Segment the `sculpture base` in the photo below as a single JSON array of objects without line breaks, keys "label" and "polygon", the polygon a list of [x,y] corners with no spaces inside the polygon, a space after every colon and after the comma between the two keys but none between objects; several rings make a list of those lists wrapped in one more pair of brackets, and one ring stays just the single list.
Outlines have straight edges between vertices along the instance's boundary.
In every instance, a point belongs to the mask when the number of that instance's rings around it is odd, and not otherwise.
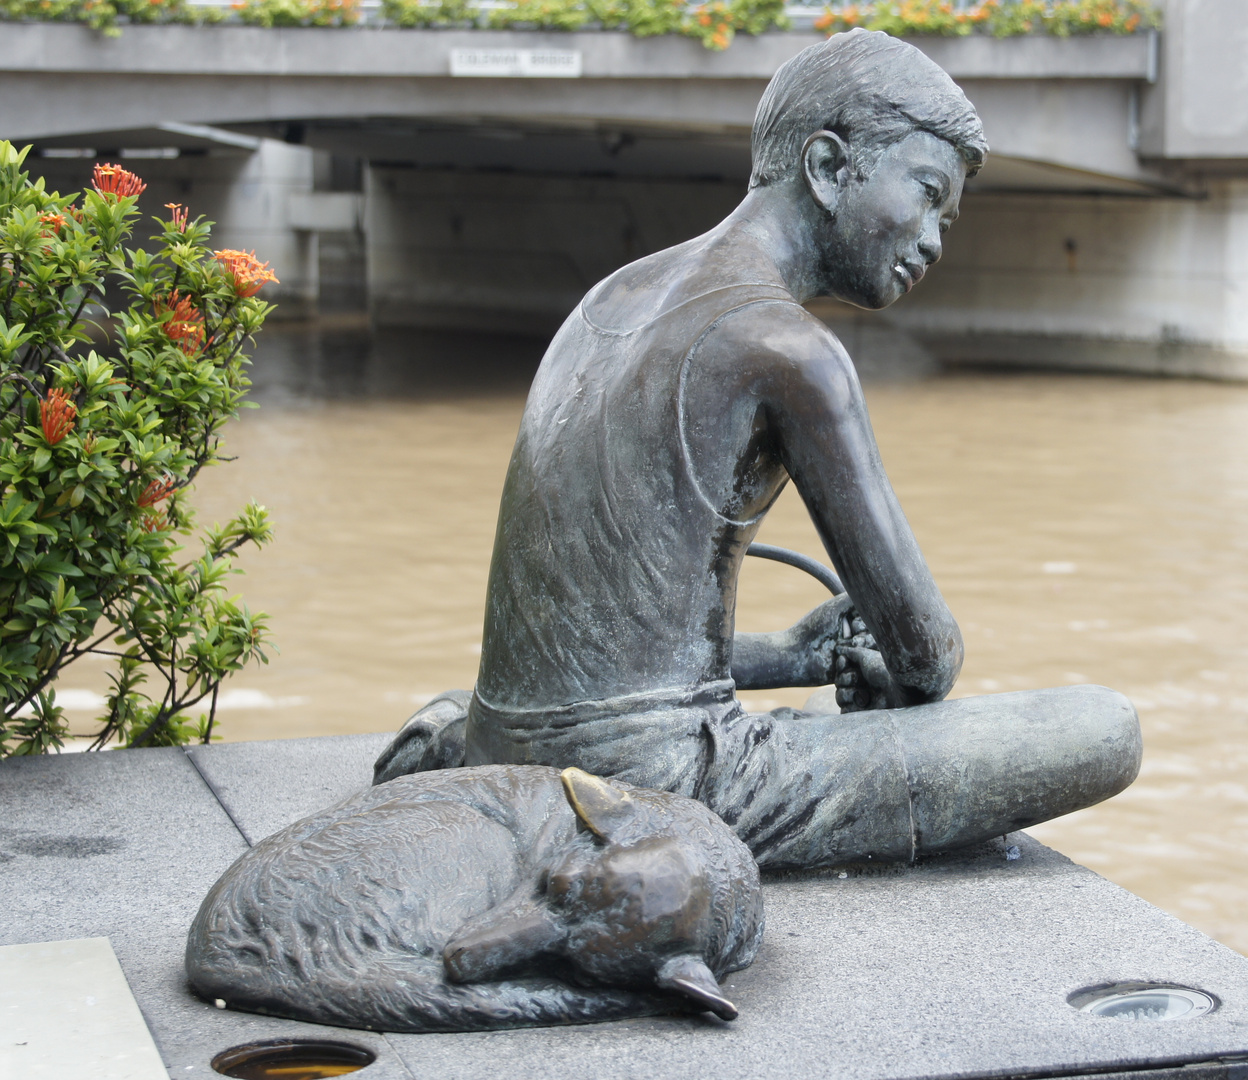
[{"label": "sculpture base", "polygon": [[[476,1034],[394,1036],[321,1027],[216,1009],[188,993],[181,965],[187,928],[207,888],[248,843],[369,783],[372,762],[392,735],[369,735],[11,760],[0,765],[1,945],[107,935],[173,1077],[213,1077],[210,1059],[233,1046],[275,1038],[324,1038],[356,1044],[377,1055],[360,1080],[480,1080],[497,1075],[502,1060],[513,1080],[644,1077],[648,1080],[823,1077],[892,1078],[1108,1073],[1162,1080],[1184,1062],[1183,1080],[1207,1080],[1241,1075],[1225,1059],[1248,1059],[1248,960],[1020,833],[906,869],[871,867],[778,877],[766,882],[767,933],[754,966],[727,978],[725,988],[742,1012],[732,1025],[711,1018],[661,1017],[582,1027]],[[1131,1021],[1081,1010],[1080,990],[1120,983],[1162,984],[1204,992],[1214,1003],[1173,1019],[1149,1019],[1168,1010],[1153,998],[1117,1009]]]}]

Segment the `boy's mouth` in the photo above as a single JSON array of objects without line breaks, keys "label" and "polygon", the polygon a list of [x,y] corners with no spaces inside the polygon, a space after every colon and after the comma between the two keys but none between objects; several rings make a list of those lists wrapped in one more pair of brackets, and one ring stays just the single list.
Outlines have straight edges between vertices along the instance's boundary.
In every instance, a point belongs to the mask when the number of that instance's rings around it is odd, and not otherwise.
[{"label": "boy's mouth", "polygon": [[893,272],[901,281],[907,294],[924,275],[926,267],[921,264],[908,263],[900,261],[892,267]]}]

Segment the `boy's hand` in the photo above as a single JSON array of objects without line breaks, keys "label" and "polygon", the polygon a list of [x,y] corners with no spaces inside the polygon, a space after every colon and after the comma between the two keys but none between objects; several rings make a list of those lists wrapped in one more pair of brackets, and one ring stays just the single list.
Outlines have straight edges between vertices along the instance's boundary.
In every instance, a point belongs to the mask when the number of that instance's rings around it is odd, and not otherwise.
[{"label": "boy's hand", "polygon": [[841,628],[853,614],[852,600],[844,593],[823,603],[806,614],[790,630],[796,647],[804,656],[805,664],[810,674],[804,685],[826,685],[833,681],[836,648],[840,640]]},{"label": "boy's hand", "polygon": [[843,615],[834,648],[836,699],[842,713],[872,709],[897,708],[903,705],[904,701],[885,665],[874,639],[861,619],[851,610]]}]

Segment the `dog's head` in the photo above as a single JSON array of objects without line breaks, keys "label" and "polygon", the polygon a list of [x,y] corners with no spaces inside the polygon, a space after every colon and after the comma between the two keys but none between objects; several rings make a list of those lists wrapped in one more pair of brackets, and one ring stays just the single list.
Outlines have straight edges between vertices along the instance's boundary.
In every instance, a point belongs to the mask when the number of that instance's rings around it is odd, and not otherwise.
[{"label": "dog's head", "polygon": [[757,869],[748,851],[721,820],[696,801],[670,794],[628,787],[569,768],[561,776],[566,798],[583,828],[540,874],[534,891],[472,920],[444,950],[445,969],[453,981],[476,983],[539,967],[543,957],[565,961],[579,979],[607,986],[673,993],[728,1020],[738,1014],[721,990],[715,976],[747,965],[757,951],[763,928],[762,902]]}]

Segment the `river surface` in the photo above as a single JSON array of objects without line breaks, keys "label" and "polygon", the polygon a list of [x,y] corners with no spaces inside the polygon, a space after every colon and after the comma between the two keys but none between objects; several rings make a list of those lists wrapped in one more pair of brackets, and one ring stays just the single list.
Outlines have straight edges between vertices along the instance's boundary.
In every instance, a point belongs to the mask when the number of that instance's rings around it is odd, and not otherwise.
[{"label": "river surface", "polygon": [[[1248,952],[1248,484],[1248,387],[1188,381],[1044,374],[961,374],[867,384],[866,394],[885,465],[927,558],[964,633],[968,657],[954,696],[1087,682],[1109,685],[1130,695],[1139,710],[1147,744],[1137,784],[1111,802],[1031,830],[1038,838],[1243,952]],[[239,587],[251,609],[267,611],[280,654],[232,678],[222,696],[219,733],[229,741],[392,730],[439,690],[472,685],[479,656],[485,582],[502,480],[540,343],[429,333],[370,337],[359,329],[268,328],[255,371],[257,410],[249,411],[228,436],[228,451],[239,460],[207,472],[198,485],[201,520],[220,520],[250,497],[270,507],[277,532],[271,548],[245,555]],[[743,572],[737,626],[753,630],[781,629],[825,597],[817,583],[795,570],[751,559]],[[821,549],[798,496],[787,490],[768,518],[759,539],[820,556]],[[67,672],[68,701],[84,704],[103,687],[102,670]],[[802,703],[806,690],[742,695],[752,709]]]}]

